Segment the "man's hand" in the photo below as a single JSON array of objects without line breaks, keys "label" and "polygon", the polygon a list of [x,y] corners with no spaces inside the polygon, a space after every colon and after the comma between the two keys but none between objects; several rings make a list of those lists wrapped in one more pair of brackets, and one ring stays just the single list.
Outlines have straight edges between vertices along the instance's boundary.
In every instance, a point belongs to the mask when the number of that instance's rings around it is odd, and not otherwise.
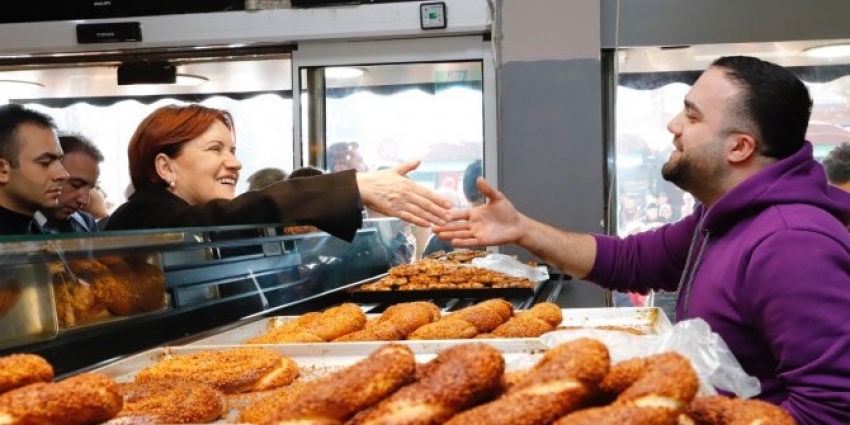
[{"label": "man's hand", "polygon": [[451,218],[453,221],[443,226],[435,226],[434,231],[440,239],[450,241],[452,245],[461,247],[470,246],[483,246],[502,245],[519,242],[523,235],[523,217],[505,195],[491,186],[484,179],[479,177],[477,181],[477,185],[480,191],[490,202],[468,210],[454,211]]},{"label": "man's hand", "polygon": [[357,174],[357,182],[363,202],[369,208],[384,215],[396,217],[420,226],[443,225],[450,218],[449,209],[453,206],[450,202],[431,191],[407,178],[407,174],[419,166],[420,161],[413,161],[389,169]]},{"label": "man's hand", "polygon": [[561,230],[530,218],[520,213],[504,194],[490,186],[483,178],[478,178],[477,185],[482,194],[488,198],[489,203],[464,211],[453,212],[451,219],[461,221],[453,221],[443,226],[435,226],[434,231],[441,239],[450,241],[455,246],[486,246],[516,244],[564,272],[577,277],[585,277],[594,265],[596,254],[596,241],[592,235],[575,233]]}]

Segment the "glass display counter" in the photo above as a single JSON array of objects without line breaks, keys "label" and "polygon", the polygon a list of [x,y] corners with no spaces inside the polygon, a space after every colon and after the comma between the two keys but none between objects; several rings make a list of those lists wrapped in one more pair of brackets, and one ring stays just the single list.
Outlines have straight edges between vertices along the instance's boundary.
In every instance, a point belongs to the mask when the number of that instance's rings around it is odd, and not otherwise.
[{"label": "glass display counter", "polygon": [[393,265],[390,260],[401,225],[396,219],[367,220],[351,244],[311,228],[299,227],[305,233],[291,234],[280,227],[246,226],[80,234],[16,236],[0,238],[0,354],[31,352],[47,357],[59,375],[238,321],[243,318],[275,311],[315,310],[340,302],[347,288],[385,273]]}]

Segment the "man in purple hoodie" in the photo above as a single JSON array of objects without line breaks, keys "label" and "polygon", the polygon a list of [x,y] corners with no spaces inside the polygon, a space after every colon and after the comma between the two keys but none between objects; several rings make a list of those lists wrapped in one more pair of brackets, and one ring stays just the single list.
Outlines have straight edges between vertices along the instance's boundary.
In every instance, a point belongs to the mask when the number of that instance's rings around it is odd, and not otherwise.
[{"label": "man in purple hoodie", "polygon": [[802,82],[782,67],[750,57],[724,57],[715,61],[700,77],[685,98],[683,110],[668,124],[675,148],[662,170],[663,177],[690,193],[702,203],[693,214],[676,223],[624,238],[573,233],[559,230],[519,213],[505,196],[480,178],[478,185],[490,203],[455,215],[458,220],[435,230],[455,246],[518,244],[565,272],[616,290],[645,293],[650,290],[679,291],[677,319],[704,318],[726,341],[746,371],[760,379],[763,391],[758,397],[786,408],[800,424],[846,424],[850,419],[850,236],[845,227],[850,221],[850,194],[828,185],[822,166],[812,158],[812,145],[804,139],[813,102]]}]

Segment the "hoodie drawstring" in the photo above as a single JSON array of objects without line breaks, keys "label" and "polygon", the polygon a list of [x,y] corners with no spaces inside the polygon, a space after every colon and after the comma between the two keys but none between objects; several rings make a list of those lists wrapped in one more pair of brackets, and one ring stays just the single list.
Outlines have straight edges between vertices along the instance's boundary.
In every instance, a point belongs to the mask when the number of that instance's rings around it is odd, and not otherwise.
[{"label": "hoodie drawstring", "polygon": [[678,287],[680,292],[684,290],[683,311],[682,317],[677,317],[677,321],[688,318],[689,301],[696,272],[700,264],[711,233],[707,230],[697,253],[696,259],[691,267],[691,261],[693,257],[693,252],[707,215],[707,213],[700,218],[694,231],[691,243],[689,248],[685,265]]}]

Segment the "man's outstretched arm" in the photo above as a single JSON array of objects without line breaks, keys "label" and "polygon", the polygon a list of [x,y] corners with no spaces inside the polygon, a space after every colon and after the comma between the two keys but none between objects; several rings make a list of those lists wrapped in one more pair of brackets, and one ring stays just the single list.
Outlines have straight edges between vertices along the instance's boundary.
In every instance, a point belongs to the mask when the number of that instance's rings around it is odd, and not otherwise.
[{"label": "man's outstretched arm", "polygon": [[453,221],[433,229],[441,239],[450,241],[455,247],[504,245],[514,243],[524,248],[561,271],[579,278],[587,276],[594,264],[596,257],[596,239],[591,235],[564,231],[530,218],[519,212],[505,195],[488,184],[483,178],[479,178],[477,184],[481,193],[487,197],[490,202],[468,210],[454,212]]}]

